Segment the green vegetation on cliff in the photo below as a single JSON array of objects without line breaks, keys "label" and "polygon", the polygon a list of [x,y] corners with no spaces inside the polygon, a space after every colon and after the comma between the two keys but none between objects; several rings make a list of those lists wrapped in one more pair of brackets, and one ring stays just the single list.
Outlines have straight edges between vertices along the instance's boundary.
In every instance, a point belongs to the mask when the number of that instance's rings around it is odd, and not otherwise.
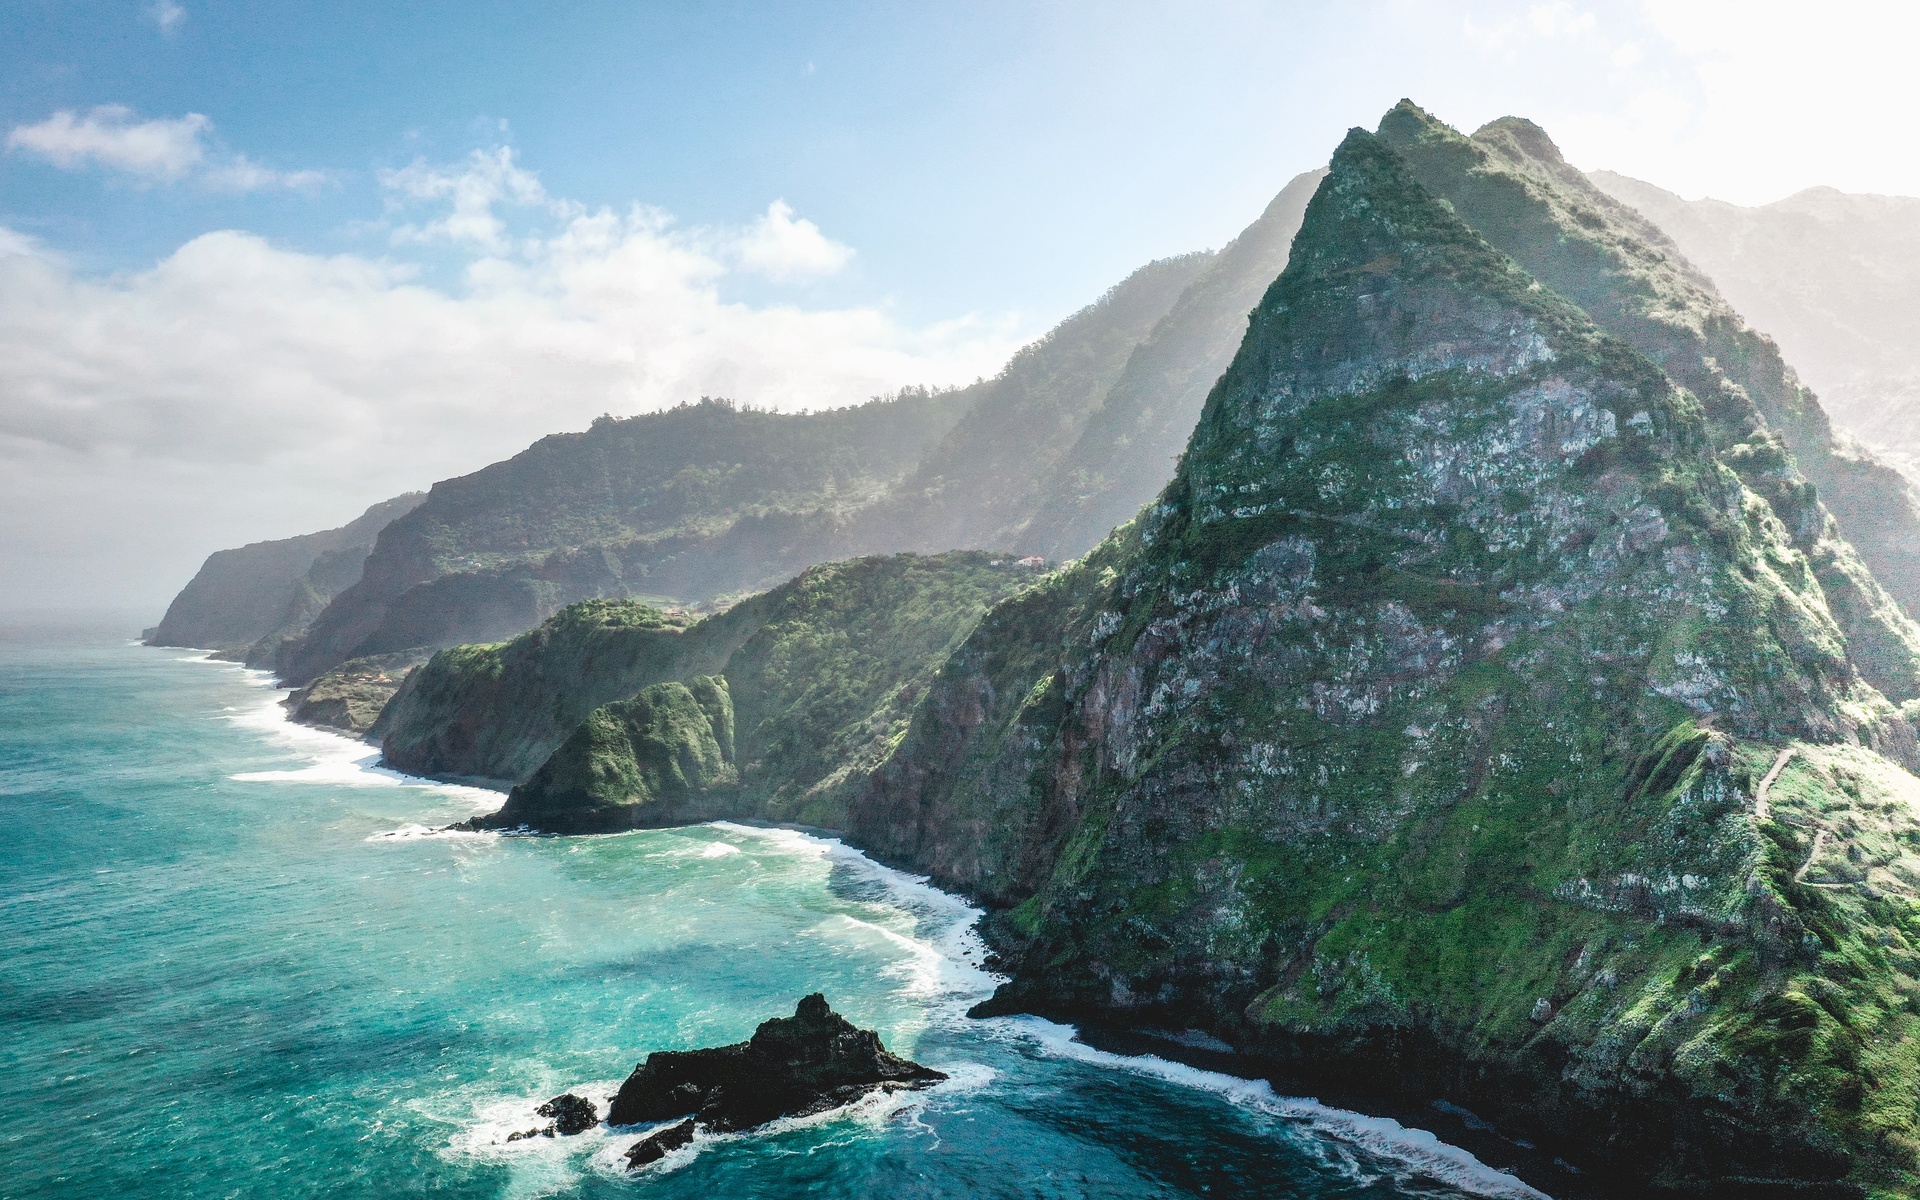
[{"label": "green vegetation on cliff", "polygon": [[[755,815],[825,825],[844,821],[844,795],[891,750],[932,674],[983,612],[1037,576],[1033,567],[981,552],[876,556],[813,567],[785,585],[694,623],[629,601],[578,604],[510,644],[443,650],[413,677],[379,724],[388,765],[438,774],[526,781],[489,825],[529,824],[557,832],[664,824],[721,815]],[[725,733],[715,732],[727,771],[684,766],[706,760],[699,722],[688,724],[685,691],[705,676],[717,678],[725,696]]]},{"label": "green vegetation on cliff", "polygon": [[602,704],[629,697],[650,684],[715,671],[764,618],[766,599],[758,597],[704,622],[637,601],[593,600],[569,606],[534,630],[503,644],[459,646],[440,651],[410,677],[371,730],[387,766],[425,776],[498,780],[509,785],[529,776],[591,712]]},{"label": "green vegetation on cliff", "polygon": [[1722,460],[1769,503],[1813,566],[1869,680],[1897,701],[1920,697],[1920,629],[1899,610],[1920,611],[1920,497],[1894,469],[1835,439],[1824,411],[1782,359],[1776,346],[1744,321],[1667,237],[1640,214],[1612,199],[1564,160],[1543,129],[1517,117],[1493,122],[1467,139],[1404,100],[1382,119],[1379,135],[1406,157],[1414,174],[1465,222],[1549,287],[1581,305],[1596,323],[1647,356],[1699,399]]},{"label": "green vegetation on cliff", "polygon": [[507,461],[435,486],[420,507],[384,530],[357,583],[332,601],[304,636],[284,649],[275,665],[285,680],[298,684],[350,657],[492,640],[529,629],[570,602],[593,597],[657,596],[703,598],[769,586],[811,563],[836,556],[849,515],[878,496],[960,417],[962,404],[952,393],[905,392],[894,398],[821,413],[781,414],[711,400],[625,420],[603,419],[583,433],[553,435]]}]

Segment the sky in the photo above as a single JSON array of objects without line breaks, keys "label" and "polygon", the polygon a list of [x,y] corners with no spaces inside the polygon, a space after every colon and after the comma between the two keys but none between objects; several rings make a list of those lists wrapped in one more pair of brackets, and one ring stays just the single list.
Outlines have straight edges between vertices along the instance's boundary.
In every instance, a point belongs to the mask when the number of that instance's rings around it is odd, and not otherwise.
[{"label": "sky", "polygon": [[1297,173],[1322,165],[1348,126],[1370,126],[1403,95],[1465,131],[1508,113],[1536,119],[1579,167],[1615,169],[1691,196],[1763,204],[1809,186],[1920,195],[1920,158],[1906,88],[1920,5],[1752,0],[1268,3],[613,3],[10,0],[0,8],[0,609],[145,606],[157,614],[210,550],[342,524],[373,502],[507,457],[542,435],[713,394],[780,409],[831,407],[914,385],[967,383],[1148,260],[1226,243]]}]

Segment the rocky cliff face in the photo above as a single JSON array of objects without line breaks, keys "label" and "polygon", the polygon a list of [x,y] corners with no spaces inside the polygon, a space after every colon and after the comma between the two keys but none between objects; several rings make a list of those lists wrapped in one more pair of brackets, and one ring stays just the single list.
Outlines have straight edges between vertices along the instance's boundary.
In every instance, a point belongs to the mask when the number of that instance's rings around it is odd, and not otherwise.
[{"label": "rocky cliff face", "polygon": [[[1088,559],[994,610],[947,663],[899,747],[850,806],[847,827],[863,845],[1005,907],[993,926],[1016,975],[995,1006],[1143,1025],[1200,1024],[1238,1046],[1308,1075],[1329,1067],[1469,1105],[1636,1187],[1843,1195],[1910,1184],[1916,1131],[1909,905],[1914,892],[1913,728],[1863,676],[1813,563],[1771,501],[1728,466],[1716,408],[1482,239],[1382,137],[1353,133],[1311,203],[1287,268],[1253,315],[1245,345],[1210,397],[1179,474],[1156,505]],[[1773,788],[1798,770],[1794,814],[1765,799],[1770,769]]]},{"label": "rocky cliff face", "polygon": [[1699,399],[1721,460],[1767,499],[1819,576],[1835,615],[1848,632],[1857,662],[1876,686],[1898,701],[1920,697],[1920,675],[1913,669],[1920,631],[1900,610],[1920,611],[1920,496],[1895,469],[1836,437],[1821,406],[1782,359],[1774,343],[1751,327],[1659,228],[1603,192],[1565,161],[1542,129],[1522,119],[1504,118],[1465,138],[1405,101],[1384,117],[1379,135],[1404,156],[1417,177],[1472,227],[1549,287],[1580,305],[1596,323],[1654,361]]},{"label": "rocky cliff face", "polygon": [[351,523],[336,529],[215,552],[176,598],[148,640],[149,644],[212,649],[243,657],[260,642],[271,644],[302,631],[329,599],[352,584],[381,529],[419,504],[425,496],[414,492],[376,505]]}]

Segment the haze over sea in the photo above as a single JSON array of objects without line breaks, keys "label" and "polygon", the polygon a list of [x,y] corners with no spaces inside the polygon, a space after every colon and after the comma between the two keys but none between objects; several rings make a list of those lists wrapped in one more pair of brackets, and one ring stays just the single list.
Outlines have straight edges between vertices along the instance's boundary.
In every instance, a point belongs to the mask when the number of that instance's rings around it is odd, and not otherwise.
[{"label": "haze over sea", "polygon": [[[1436,1197],[1539,1195],[1425,1134],[1154,1059],[1124,1059],[1082,1047],[1066,1028],[1030,1019],[966,1020],[964,1010],[991,990],[967,906],[834,842],[792,831],[721,825],[593,838],[510,838],[429,831],[499,802],[497,796],[371,770],[368,746],[286,724],[263,676],[184,652],[131,646],[124,630],[12,627],[0,637],[0,1197],[639,1196],[656,1197]],[[544,1098],[575,1089],[601,1104],[646,1051],[735,1042],[812,990],[901,1053],[950,1073],[948,1085],[750,1134],[701,1141],[636,1176],[619,1167],[638,1130],[505,1143]]]}]

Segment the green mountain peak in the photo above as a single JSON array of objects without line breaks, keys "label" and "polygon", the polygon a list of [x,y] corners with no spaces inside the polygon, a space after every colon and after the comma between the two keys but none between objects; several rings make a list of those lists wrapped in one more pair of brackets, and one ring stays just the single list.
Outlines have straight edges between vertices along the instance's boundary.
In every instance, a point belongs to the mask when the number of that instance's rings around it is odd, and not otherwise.
[{"label": "green mountain peak", "polygon": [[[1291,1070],[1410,1079],[1552,1142],[1568,1122],[1609,1131],[1624,1179],[1670,1187],[1733,1177],[1832,1188],[1881,1129],[1911,1129],[1915,1103],[1892,1059],[1876,1075],[1872,1121],[1849,1115],[1860,1061],[1908,1031],[1898,971],[1833,966],[1896,933],[1891,874],[1869,894],[1838,883],[1834,838],[1864,807],[1907,812],[1913,729],[1856,671],[1814,571],[1770,506],[1724,464],[1698,399],[1471,229],[1382,137],[1355,131],[1344,140],[1237,358],[1212,393],[1179,474],[1156,505],[1087,560],[991,613],[944,669],[900,748],[849,810],[859,842],[1008,906],[996,926],[1015,979],[988,1008],[1146,1026],[1192,1023]],[[1820,1039],[1787,1032],[1801,995],[1846,998]],[[1772,767],[1794,780],[1791,817],[1759,800]]]}]

